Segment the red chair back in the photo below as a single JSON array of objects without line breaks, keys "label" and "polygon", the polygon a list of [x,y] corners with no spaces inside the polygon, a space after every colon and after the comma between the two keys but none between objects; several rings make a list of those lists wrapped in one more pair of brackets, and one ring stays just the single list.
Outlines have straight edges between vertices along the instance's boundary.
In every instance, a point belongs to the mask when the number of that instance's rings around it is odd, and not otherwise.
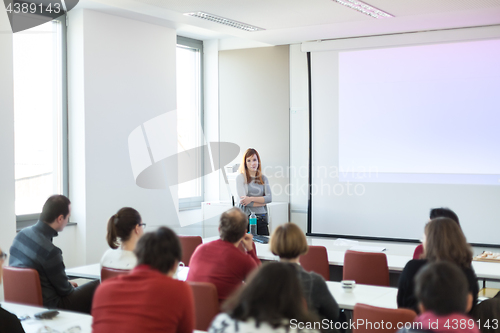
[{"label": "red chair back", "polygon": [[413,257],[413,259],[420,259],[423,253],[423,245],[421,244],[420,244],[415,248],[414,252]]},{"label": "red chair back", "polygon": [[192,290],[194,300],[195,312],[195,330],[208,331],[209,326],[213,319],[220,311],[220,307],[218,297],[217,290],[214,284],[206,282],[198,282],[188,281],[189,284]]},{"label": "red chair back", "polygon": [[312,271],[322,276],[328,282],[330,278],[330,274],[328,258],[327,251],[324,246],[309,246],[308,252],[304,255],[300,256],[300,263],[303,268],[307,271]]},{"label": "red chair back", "polygon": [[385,253],[360,252],[356,251],[347,250],[344,257],[343,276],[343,280],[355,280],[357,284],[362,284],[384,286],[390,286],[387,258]]},{"label": "red chair back", "polygon": [[186,265],[184,266],[189,266],[190,259],[195,250],[198,246],[202,244],[202,238],[199,236],[179,236],[180,241],[182,250],[182,262]]},{"label": "red chair back", "polygon": [[[394,333],[403,327],[398,327],[398,325],[404,325],[404,323],[412,323],[416,317],[416,313],[412,310],[408,309],[391,309],[372,306],[359,303],[355,305],[353,312],[353,322],[358,323],[358,320],[364,320],[365,325],[353,325],[353,333]],[[380,325],[383,321],[383,326]]]},{"label": "red chair back", "polygon": [[4,298],[6,302],[20,303],[21,304],[36,306],[43,306],[43,300],[40,280],[38,272],[34,269],[29,268],[5,267],[3,269],[4,293]]},{"label": "red chair back", "polygon": [[131,271],[127,270],[117,269],[105,267],[102,267],[101,270],[101,282],[105,281],[107,279],[112,278],[123,274],[127,274]]}]

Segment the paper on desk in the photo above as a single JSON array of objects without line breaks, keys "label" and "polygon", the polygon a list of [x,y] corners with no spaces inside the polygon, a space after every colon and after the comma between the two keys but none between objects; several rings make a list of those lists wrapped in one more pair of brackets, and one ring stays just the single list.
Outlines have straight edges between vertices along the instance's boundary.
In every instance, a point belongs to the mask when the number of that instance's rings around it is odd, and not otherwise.
[{"label": "paper on desk", "polygon": [[386,250],[386,248],[384,247],[372,246],[368,246],[356,245],[358,246],[353,246],[349,248],[349,249],[353,251],[370,252],[382,252]]},{"label": "paper on desk", "polygon": [[357,241],[340,238],[337,238],[333,243],[334,246],[344,246],[350,247],[358,245],[360,243]]}]

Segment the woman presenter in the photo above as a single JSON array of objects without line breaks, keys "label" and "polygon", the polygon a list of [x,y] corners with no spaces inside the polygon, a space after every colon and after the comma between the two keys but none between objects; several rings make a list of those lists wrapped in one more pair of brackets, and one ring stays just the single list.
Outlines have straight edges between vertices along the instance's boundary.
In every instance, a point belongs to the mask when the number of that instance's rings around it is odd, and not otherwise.
[{"label": "woman presenter", "polygon": [[237,191],[239,199],[238,207],[241,208],[249,217],[253,212],[257,217],[257,235],[269,235],[268,221],[268,217],[266,204],[272,202],[272,196],[271,191],[267,177],[262,174],[260,157],[257,151],[253,147],[246,150],[239,170],[240,174],[236,178]]}]

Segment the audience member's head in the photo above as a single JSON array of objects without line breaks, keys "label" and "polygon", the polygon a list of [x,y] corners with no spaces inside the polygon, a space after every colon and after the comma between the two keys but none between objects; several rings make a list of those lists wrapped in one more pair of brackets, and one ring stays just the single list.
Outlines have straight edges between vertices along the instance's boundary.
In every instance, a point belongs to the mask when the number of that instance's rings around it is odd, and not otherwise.
[{"label": "audience member's head", "polygon": [[470,267],[472,259],[472,251],[461,229],[455,221],[449,218],[442,218],[431,219],[426,225],[425,228],[424,250],[425,258],[431,262],[441,260],[449,261],[463,267]]},{"label": "audience member's head", "polygon": [[165,274],[175,273],[178,264],[181,260],[182,256],[182,252],[180,242],[178,236],[169,227],[159,227],[156,231],[147,233],[140,238],[134,251],[137,258],[137,264],[140,265],[144,264]]},{"label": "audience member's head", "polygon": [[270,248],[273,254],[278,256],[282,259],[294,259],[308,252],[308,246],[306,238],[301,229],[295,223],[287,223],[277,227],[273,232],[270,239]]},{"label": "audience member's head", "polygon": [[482,333],[500,333],[500,325],[497,323],[496,325],[494,320],[500,320],[500,298],[492,298],[481,302],[473,309],[472,315],[474,319],[477,323],[480,323],[479,328]]},{"label": "audience member's head", "polygon": [[108,220],[107,229],[107,234],[106,238],[108,243],[111,248],[115,249],[119,247],[118,239],[122,244],[128,241],[136,233],[136,237],[140,237],[143,233],[142,223],[142,219],[139,213],[135,209],[128,207],[122,208],[114,215]]},{"label": "audience member's head", "polygon": [[451,210],[452,209],[441,207],[443,208],[435,208],[431,209],[430,214],[430,219],[436,219],[434,218],[444,217],[449,218],[456,222],[459,226],[460,224],[459,219],[456,213]]},{"label": "audience member's head", "polygon": [[248,218],[242,210],[238,208],[232,208],[221,214],[219,228],[220,238],[225,241],[232,243],[235,243],[241,240],[241,239],[245,234],[247,230],[248,222]]},{"label": "audience member's head", "polygon": [[254,272],[248,280],[247,284],[243,286],[223,304],[222,309],[230,315],[234,320],[245,321],[251,319],[255,320],[257,327],[262,323],[266,323],[274,327],[283,326],[284,323],[288,323],[292,319],[297,319],[298,321],[307,322],[313,321],[308,313],[304,304],[302,291],[295,266],[289,263],[276,262],[272,262],[263,265],[262,267]]},{"label": "audience member's head", "polygon": [[418,273],[415,278],[415,294],[419,304],[421,312],[431,311],[438,315],[448,315],[454,313],[465,313],[467,308],[471,307],[472,298],[468,291],[468,284],[466,276],[458,266],[452,263],[443,261],[430,263],[423,267]]},{"label": "audience member's head", "polygon": [[3,271],[3,265],[7,257],[7,254],[3,252],[1,248],[0,249],[0,284],[2,283]]},{"label": "audience member's head", "polygon": [[58,231],[62,231],[67,224],[69,220],[71,208],[71,202],[66,196],[62,195],[53,195],[48,198],[43,207],[40,216],[40,220],[50,225],[54,230]]}]

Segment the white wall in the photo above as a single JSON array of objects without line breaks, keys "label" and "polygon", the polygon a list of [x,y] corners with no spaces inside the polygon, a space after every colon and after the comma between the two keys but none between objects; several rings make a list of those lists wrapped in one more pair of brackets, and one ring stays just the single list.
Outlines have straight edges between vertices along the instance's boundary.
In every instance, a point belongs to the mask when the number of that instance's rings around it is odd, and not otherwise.
[{"label": "white wall", "polygon": [[14,203],[15,199],[14,191],[15,187],[14,176],[14,125],[13,92],[13,45],[12,32],[9,20],[6,12],[0,10],[0,111],[0,212],[0,247],[7,253],[15,235],[16,226],[15,213],[15,207]]},{"label": "white wall", "polygon": [[309,108],[307,54],[301,51],[301,44],[290,45],[290,171],[290,186],[291,190],[290,201],[290,221],[295,223],[300,226],[303,231],[307,232],[308,187],[309,153]]},{"label": "white wall", "polygon": [[[8,252],[16,232],[15,205],[14,161],[14,121],[13,98],[13,65],[12,32],[6,11],[0,10],[0,117],[0,218],[0,247],[3,251]],[[3,300],[3,284],[0,287],[0,300]]]},{"label": "white wall", "polygon": [[289,46],[278,46],[239,50],[219,51],[219,99],[220,121],[220,140],[238,144],[242,150],[233,163],[240,163],[244,151],[250,147],[254,148],[258,151],[261,158],[264,173],[269,179],[273,195],[273,201],[280,201],[289,202],[289,196],[287,192],[289,179],[286,173],[289,165],[289,104]]},{"label": "white wall", "polygon": [[[138,209],[149,229],[161,225],[178,226],[177,217],[169,190],[152,190],[138,187],[133,176],[128,147],[128,136],[136,128],[152,118],[176,109],[176,84],[175,75],[176,33],[172,29],[88,10],[75,10],[70,12],[70,23],[68,33],[69,90],[70,174],[70,197],[73,203],[73,220],[78,223],[79,257],[75,264],[98,262],[107,247],[105,240],[106,221],[121,207],[130,206]],[[176,143],[177,133],[165,133],[170,143]]]}]

